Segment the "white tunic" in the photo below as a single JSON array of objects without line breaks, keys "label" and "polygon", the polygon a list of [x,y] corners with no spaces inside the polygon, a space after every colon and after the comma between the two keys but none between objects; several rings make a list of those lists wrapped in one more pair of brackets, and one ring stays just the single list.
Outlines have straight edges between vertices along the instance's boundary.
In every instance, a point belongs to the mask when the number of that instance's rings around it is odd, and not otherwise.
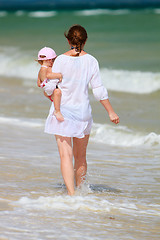
[{"label": "white tunic", "polygon": [[63,76],[62,82],[58,85],[62,92],[61,105],[61,112],[64,117],[64,122],[59,122],[53,114],[54,110],[54,104],[52,103],[49,114],[46,121],[45,128],[45,132],[51,134],[59,135],[69,137],[73,137],[82,138],[86,135],[90,133],[92,122],[91,105],[90,107],[88,92],[89,85],[90,83],[94,95],[97,100],[101,100],[108,99],[108,94],[102,83],[99,70],[99,66],[98,62],[94,57],[89,54],[84,55],[76,57],[68,56],[63,54],[55,59],[52,71],[56,73],[60,72]]}]

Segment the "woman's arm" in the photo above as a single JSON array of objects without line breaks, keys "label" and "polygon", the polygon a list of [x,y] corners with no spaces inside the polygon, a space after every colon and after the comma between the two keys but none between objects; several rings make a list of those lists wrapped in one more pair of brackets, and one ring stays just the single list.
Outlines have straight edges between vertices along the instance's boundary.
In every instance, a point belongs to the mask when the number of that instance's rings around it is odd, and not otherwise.
[{"label": "woman's arm", "polygon": [[118,115],[115,113],[112,107],[110,101],[109,103],[109,99],[103,99],[105,100],[100,100],[100,102],[106,110],[108,113],[110,119],[113,123],[118,124],[120,122],[119,119]]},{"label": "woman's arm", "polygon": [[91,81],[90,82],[94,96],[103,106],[108,113],[111,121],[116,124],[120,123],[119,122],[119,118],[117,114],[114,111],[110,102],[108,98],[108,93],[105,87],[103,86],[101,78],[99,69],[99,65],[97,61],[94,61],[94,69]]}]

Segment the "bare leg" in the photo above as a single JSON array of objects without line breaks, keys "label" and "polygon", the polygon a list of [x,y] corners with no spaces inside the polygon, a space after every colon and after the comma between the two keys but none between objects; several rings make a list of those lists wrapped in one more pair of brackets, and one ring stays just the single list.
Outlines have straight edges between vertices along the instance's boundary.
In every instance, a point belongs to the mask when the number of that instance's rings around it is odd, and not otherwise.
[{"label": "bare leg", "polygon": [[52,95],[50,96],[49,97],[45,91],[44,92],[44,96],[48,98],[49,100],[53,101],[55,109],[54,114],[58,121],[64,121],[64,118],[60,111],[61,94],[61,90],[59,89],[55,89]]},{"label": "bare leg", "polygon": [[76,186],[79,186],[85,181],[87,169],[86,154],[87,144],[88,146],[89,135],[84,136],[86,137],[80,139],[78,138],[73,138],[73,152],[75,163],[74,167],[75,171],[75,174]]},{"label": "bare leg", "polygon": [[74,176],[73,159],[72,145],[71,138],[69,137],[64,137],[56,135],[56,139],[59,151],[61,162],[61,170],[64,181],[68,191],[69,196],[74,194]]},{"label": "bare leg", "polygon": [[61,90],[58,88],[56,88],[51,96],[51,98],[53,101],[55,109],[54,114],[56,117],[58,121],[64,121],[63,115],[61,114],[60,110],[61,96]]}]

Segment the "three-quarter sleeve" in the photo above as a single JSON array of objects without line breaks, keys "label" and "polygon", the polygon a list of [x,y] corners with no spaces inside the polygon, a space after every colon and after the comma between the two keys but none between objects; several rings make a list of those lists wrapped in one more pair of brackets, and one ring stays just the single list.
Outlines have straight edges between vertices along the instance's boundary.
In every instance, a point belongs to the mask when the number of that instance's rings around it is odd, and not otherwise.
[{"label": "three-quarter sleeve", "polygon": [[93,94],[96,99],[96,100],[100,101],[101,100],[108,99],[108,94],[107,89],[103,86],[101,78],[99,69],[99,65],[97,61],[95,61],[93,69],[93,73],[92,77],[90,81],[91,89],[92,87]]}]

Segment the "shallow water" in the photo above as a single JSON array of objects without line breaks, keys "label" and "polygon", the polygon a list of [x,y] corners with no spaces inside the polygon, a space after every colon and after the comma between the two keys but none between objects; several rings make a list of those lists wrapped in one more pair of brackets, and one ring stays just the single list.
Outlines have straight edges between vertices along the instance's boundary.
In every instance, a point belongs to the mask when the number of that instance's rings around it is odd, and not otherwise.
[{"label": "shallow water", "polygon": [[[0,57],[1,61],[0,76],[0,107],[1,111],[0,120],[0,160],[1,166],[0,173],[0,239],[18,240],[79,239],[140,240],[159,239],[160,233],[159,227],[160,223],[160,179],[159,175],[160,165],[160,130],[159,126],[160,116],[159,104],[160,84],[159,61],[159,51],[157,47],[159,36],[158,26],[159,22],[159,12],[155,9],[148,12],[144,11],[135,12],[130,10],[117,12],[109,10],[105,12],[100,10],[75,12],[56,12],[52,14],[32,12],[21,12],[0,14],[0,22],[2,34],[0,41]],[[61,176],[59,162],[59,155],[54,137],[44,133],[44,123],[51,103],[44,98],[41,90],[36,87],[36,77],[39,66],[34,62],[38,49],[45,44],[51,46],[55,45],[59,53],[65,50],[63,33],[68,26],[75,21],[87,24],[89,35],[87,49],[98,58],[103,82],[109,92],[110,99],[115,110],[120,116],[120,125],[116,126],[110,123],[108,117],[101,106],[95,101],[90,89],[90,97],[94,121],[87,153],[88,165],[87,183],[81,189],[77,189],[74,197],[67,196],[65,187]],[[41,26],[49,26],[44,28],[45,36],[41,33]],[[51,22],[56,31],[50,31]],[[148,24],[144,26],[147,18]]]},{"label": "shallow water", "polygon": [[[14,100],[3,115],[0,119],[1,123],[0,127],[1,137],[1,195],[0,204],[1,210],[0,214],[1,222],[1,238],[8,239],[78,239],[149,239],[151,235],[153,239],[158,239],[159,233],[160,202],[159,187],[160,183],[159,172],[160,167],[159,162],[159,140],[157,135],[145,142],[145,136],[141,139],[135,131],[127,129],[121,126],[117,127],[110,125],[105,125],[100,123],[94,124],[88,149],[88,175],[87,182],[81,189],[77,189],[75,197],[66,196],[66,192],[60,172],[59,163],[59,157],[54,137],[43,133],[45,119],[39,117],[39,113],[42,109],[44,113],[48,106],[43,105],[45,101],[40,94],[35,91],[31,91],[27,96],[22,95],[27,91],[27,87],[16,86],[16,93],[19,93],[19,98],[13,97]],[[29,106],[31,99],[34,99],[40,103],[40,110],[37,106],[37,119],[36,112],[32,113],[34,105],[28,110],[24,110],[24,101],[18,106],[17,102],[21,95],[25,100],[25,105]],[[131,135],[129,147],[127,147],[128,130]],[[8,104],[1,101],[2,106]],[[33,117],[26,117],[31,114]],[[3,86],[5,91],[5,83]]]}]

